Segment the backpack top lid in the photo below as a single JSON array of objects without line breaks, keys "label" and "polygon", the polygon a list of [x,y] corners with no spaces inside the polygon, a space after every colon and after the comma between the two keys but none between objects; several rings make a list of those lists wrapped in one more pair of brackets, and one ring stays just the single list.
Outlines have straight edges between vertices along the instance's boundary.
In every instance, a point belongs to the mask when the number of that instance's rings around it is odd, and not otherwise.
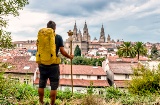
[{"label": "backpack top lid", "polygon": [[49,35],[53,34],[55,36],[56,35],[54,30],[51,28],[43,28],[39,30],[38,35],[38,36],[41,35],[39,36],[44,35]]}]

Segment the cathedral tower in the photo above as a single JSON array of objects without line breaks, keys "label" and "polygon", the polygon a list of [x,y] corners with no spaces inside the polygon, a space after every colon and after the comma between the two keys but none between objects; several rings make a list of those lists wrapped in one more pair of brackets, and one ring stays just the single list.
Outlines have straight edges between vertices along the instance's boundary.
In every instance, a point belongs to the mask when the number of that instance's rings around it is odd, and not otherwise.
[{"label": "cathedral tower", "polygon": [[79,33],[77,35],[78,39],[76,40],[80,42],[82,41],[82,35],[80,30],[79,28]]},{"label": "cathedral tower", "polygon": [[107,42],[110,43],[111,41],[110,35],[108,34],[107,38]]},{"label": "cathedral tower", "polygon": [[85,24],[83,30],[83,38],[82,39],[83,41],[87,41],[88,43],[88,34],[89,36],[87,25],[85,20]]},{"label": "cathedral tower", "polygon": [[72,35],[73,41],[77,41],[78,40],[77,37],[77,33],[78,29],[77,31],[76,21],[74,26],[73,33],[73,37]]},{"label": "cathedral tower", "polygon": [[103,26],[103,25],[102,23],[102,28],[101,29],[99,41],[100,43],[104,43],[105,41],[105,34]]}]

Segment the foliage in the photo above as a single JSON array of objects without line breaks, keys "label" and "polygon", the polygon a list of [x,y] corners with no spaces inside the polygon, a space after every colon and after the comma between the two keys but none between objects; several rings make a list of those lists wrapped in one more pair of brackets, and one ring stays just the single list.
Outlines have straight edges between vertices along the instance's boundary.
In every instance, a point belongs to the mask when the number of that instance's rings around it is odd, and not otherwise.
[{"label": "foliage", "polygon": [[95,58],[88,58],[77,56],[78,57],[74,57],[72,61],[73,64],[76,65],[89,65],[96,66],[97,61],[98,62],[98,66],[102,66],[102,62],[106,59],[104,58],[97,58],[99,59]]},{"label": "foliage", "polygon": [[37,90],[33,87],[29,85],[25,84],[20,84],[19,82],[12,80],[9,78],[3,78],[2,74],[1,76],[0,74],[0,96],[1,100],[0,103],[5,104],[11,104],[11,105],[19,102],[20,101],[27,100],[31,102],[31,103],[35,103],[38,101],[32,100],[33,97],[38,95],[37,92]]},{"label": "foliage", "polygon": [[13,48],[14,46],[11,41],[12,41],[11,34],[10,32],[5,32],[7,31],[0,30],[1,31],[0,34],[0,48]]},{"label": "foliage", "polygon": [[129,57],[133,58],[137,56],[136,55],[138,56],[138,60],[139,60],[139,56],[142,55],[147,55],[147,50],[142,42],[135,42],[137,43],[132,45],[131,42],[124,42],[123,44],[118,47],[117,55],[120,57]]},{"label": "foliage", "polygon": [[151,50],[151,55],[157,55],[158,54],[158,50],[155,44],[153,44]]},{"label": "foliage", "polygon": [[97,52],[96,51],[96,56],[100,56],[101,55]]},{"label": "foliage", "polygon": [[[72,92],[67,88],[63,91],[58,91],[57,94],[56,105],[117,105],[121,104],[126,105],[135,105],[133,104],[139,105],[143,104],[147,105],[154,104],[158,105],[160,101],[160,91],[158,90],[154,93],[150,94],[142,95],[131,94],[130,92],[125,92],[113,87],[107,87],[104,93],[106,95],[104,96],[96,94],[93,94],[95,92],[93,88],[91,86],[87,88],[92,91],[90,91],[91,94],[87,94],[74,92],[73,96],[72,97]],[[3,73],[0,73],[0,104],[3,105],[39,105],[38,100],[38,93],[37,88],[35,88],[32,86],[25,84],[21,84],[18,82],[12,80],[12,82],[9,78],[7,79],[3,77]],[[50,95],[50,91],[49,89],[45,89],[45,91],[44,102],[49,104],[50,100],[49,93]],[[145,69],[141,70],[144,71],[144,70]]]},{"label": "foliage", "polygon": [[71,98],[72,94],[71,90],[69,88],[65,88],[65,90],[63,91],[59,91],[57,94],[57,98],[62,99],[60,100],[67,99]]},{"label": "foliage", "polygon": [[141,65],[140,65],[136,68],[134,68],[134,75],[132,79],[129,87],[129,91],[132,93],[141,95],[141,94],[143,95],[155,93],[158,91],[159,91],[160,87],[160,70],[159,68],[152,70],[149,69]]},{"label": "foliage", "polygon": [[158,50],[155,44],[153,44],[151,49],[151,53],[150,57],[153,59],[156,59],[158,56],[159,55]]},{"label": "foliage", "polygon": [[119,48],[117,52],[117,55],[120,57],[132,57],[132,58],[136,56],[134,48],[132,44],[130,43],[132,42],[124,42]]},{"label": "foliage", "polygon": [[106,89],[106,99],[117,99],[121,97],[122,96],[122,92],[120,90],[113,87],[109,87],[107,88]]},{"label": "foliage", "polygon": [[61,59],[61,64],[67,64],[67,62],[66,57],[65,57],[61,54],[59,52],[58,57],[62,58]]},{"label": "foliage", "polygon": [[25,5],[29,4],[28,0],[1,0],[0,3],[1,7],[0,5],[0,43],[1,41],[0,46],[2,48],[9,48],[14,46],[11,44],[12,39],[11,37],[11,33],[4,30],[4,28],[6,28],[8,24],[7,16],[8,18],[8,16],[12,16],[16,17],[14,16],[19,16],[19,10],[22,10]]},{"label": "foliage", "polygon": [[[80,104],[81,105],[108,105],[104,103],[106,102],[105,101],[104,98],[99,96],[100,95],[95,95],[87,94],[83,99],[83,100]],[[78,105],[79,105],[79,104],[78,104]]]},{"label": "foliage", "polygon": [[74,56],[81,56],[81,50],[78,45],[77,45],[74,51]]},{"label": "foliage", "polygon": [[138,57],[138,61],[139,60],[139,56],[142,55],[147,55],[147,50],[144,46],[142,42],[136,42],[136,44],[134,46],[135,51]]},{"label": "foliage", "polygon": [[4,63],[0,66],[3,68],[7,68],[9,64],[8,63]]},{"label": "foliage", "polygon": [[90,95],[92,95],[94,92],[93,82],[91,80],[90,85],[87,89],[87,93]]}]

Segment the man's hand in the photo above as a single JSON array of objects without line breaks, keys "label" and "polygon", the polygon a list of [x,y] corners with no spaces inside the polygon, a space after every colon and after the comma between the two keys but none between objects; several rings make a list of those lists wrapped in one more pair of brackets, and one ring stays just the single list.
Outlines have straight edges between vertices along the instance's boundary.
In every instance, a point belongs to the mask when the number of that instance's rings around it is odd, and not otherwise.
[{"label": "man's hand", "polygon": [[73,59],[74,57],[74,55],[70,55],[70,59]]}]

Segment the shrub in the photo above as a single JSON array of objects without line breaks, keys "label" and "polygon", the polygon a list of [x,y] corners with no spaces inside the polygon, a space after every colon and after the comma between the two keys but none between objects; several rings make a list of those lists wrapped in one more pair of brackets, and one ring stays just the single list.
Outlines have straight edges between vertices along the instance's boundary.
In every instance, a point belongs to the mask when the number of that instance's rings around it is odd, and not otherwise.
[{"label": "shrub", "polygon": [[1,100],[2,100],[0,104],[4,105],[5,104],[10,105],[11,103],[11,105],[19,102],[20,101],[26,100],[27,103],[30,103],[31,101],[32,104],[37,102],[36,99],[34,99],[37,95],[38,97],[37,89],[36,89],[32,86],[25,84],[21,84],[18,82],[14,80],[12,80],[9,78],[3,78],[3,74],[1,74],[0,77],[0,96]]},{"label": "shrub", "polygon": [[57,94],[57,98],[62,99],[60,100],[66,99],[70,99],[72,97],[72,93],[70,89],[69,88],[65,88],[65,90],[63,91],[58,91]]},{"label": "shrub", "polygon": [[138,67],[133,69],[134,73],[133,77],[129,85],[129,91],[134,94],[142,95],[146,95],[150,94],[155,93],[160,89],[160,71],[159,67],[158,69],[151,70],[147,68],[146,68],[143,66],[138,66]]},{"label": "shrub", "polygon": [[114,99],[118,99],[119,98],[124,94],[118,89],[113,87],[109,87],[107,88],[106,89],[106,95],[105,96],[107,100]]}]

